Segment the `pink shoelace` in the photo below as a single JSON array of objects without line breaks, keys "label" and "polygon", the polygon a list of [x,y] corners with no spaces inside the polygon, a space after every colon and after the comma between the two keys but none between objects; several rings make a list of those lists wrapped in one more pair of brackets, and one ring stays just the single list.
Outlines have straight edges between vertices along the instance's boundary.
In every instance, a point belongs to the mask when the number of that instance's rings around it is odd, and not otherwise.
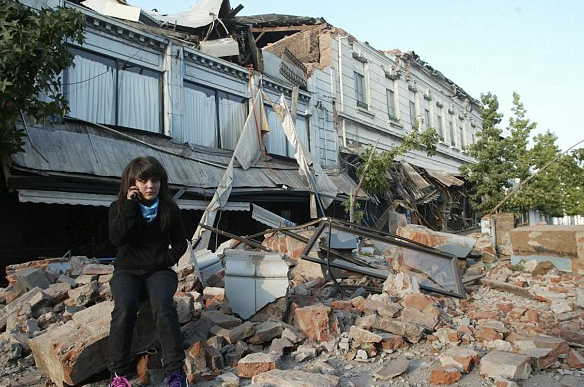
[{"label": "pink shoelace", "polygon": [[110,387],[132,387],[130,383],[125,376],[118,376],[116,373],[115,376],[111,382],[110,385]]}]

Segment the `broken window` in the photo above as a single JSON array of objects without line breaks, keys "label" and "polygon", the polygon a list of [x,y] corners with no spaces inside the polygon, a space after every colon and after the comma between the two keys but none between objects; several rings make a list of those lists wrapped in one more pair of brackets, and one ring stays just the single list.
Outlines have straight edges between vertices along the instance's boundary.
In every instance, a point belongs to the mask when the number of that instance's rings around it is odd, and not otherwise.
[{"label": "broken window", "polygon": [[417,280],[420,288],[442,294],[464,298],[465,293],[457,257],[397,235],[370,229],[340,220],[328,218],[322,218],[318,227],[308,242],[301,255],[303,259],[321,264],[328,274],[340,288],[343,284],[342,278],[347,272],[356,273],[370,281],[365,285],[369,287],[375,286],[375,280],[381,283],[386,280],[390,273],[397,271],[406,273]]},{"label": "broken window", "polygon": [[227,93],[222,91],[218,91],[218,105],[221,148],[225,149],[234,150],[243,129],[247,115],[247,99]]},{"label": "broken window", "polygon": [[214,90],[203,86],[185,82],[183,90],[184,106],[189,108],[183,109],[184,113],[183,126],[183,140],[190,143],[205,146],[214,147],[218,147],[217,131],[217,123],[215,110],[216,108],[216,96]]},{"label": "broken window", "polygon": [[459,129],[460,145],[460,149],[464,149],[466,144],[465,143],[465,138],[464,133],[462,120],[459,125]]}]

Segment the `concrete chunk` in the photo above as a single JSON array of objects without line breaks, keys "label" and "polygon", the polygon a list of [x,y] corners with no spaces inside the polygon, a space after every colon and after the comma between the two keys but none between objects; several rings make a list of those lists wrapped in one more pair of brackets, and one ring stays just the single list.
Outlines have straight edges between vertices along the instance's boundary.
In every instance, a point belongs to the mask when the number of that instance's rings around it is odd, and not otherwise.
[{"label": "concrete chunk", "polygon": [[480,374],[483,376],[492,378],[501,377],[514,380],[527,379],[531,373],[532,369],[531,364],[531,359],[529,356],[499,351],[493,351],[484,356],[481,360]]},{"label": "concrete chunk", "polygon": [[479,354],[475,351],[469,348],[461,347],[455,347],[447,350],[440,355],[440,361],[443,366],[453,365],[459,368],[462,372],[466,373],[470,372],[473,367],[479,363]]},{"label": "concrete chunk", "polygon": [[252,382],[255,383],[281,387],[338,387],[340,384],[340,380],[337,376],[312,373],[303,371],[289,371],[279,370],[275,369],[257,375],[252,378]]},{"label": "concrete chunk", "polygon": [[43,289],[49,288],[50,283],[42,270],[34,267],[30,267],[19,270],[14,273],[18,286],[25,291],[29,291],[36,287]]},{"label": "concrete chunk", "polygon": [[237,376],[245,378],[251,378],[261,373],[262,373],[279,368],[280,359],[279,355],[272,353],[253,353],[246,356],[237,363]]},{"label": "concrete chunk", "polygon": [[[113,301],[105,301],[73,314],[71,320],[30,340],[30,346],[37,366],[47,374],[53,383],[60,387],[66,385],[75,385],[106,369],[108,362],[108,342],[111,313],[113,309]],[[150,333],[154,330],[149,305],[145,304],[146,309],[140,309],[134,336],[132,352],[134,354],[145,351],[155,345],[156,337]]]},{"label": "concrete chunk", "polygon": [[335,316],[332,312],[332,308],[319,304],[312,305],[302,308],[297,308],[295,311],[295,323],[303,332],[308,337],[317,341],[327,341],[338,336],[339,334],[339,330],[338,323]]}]

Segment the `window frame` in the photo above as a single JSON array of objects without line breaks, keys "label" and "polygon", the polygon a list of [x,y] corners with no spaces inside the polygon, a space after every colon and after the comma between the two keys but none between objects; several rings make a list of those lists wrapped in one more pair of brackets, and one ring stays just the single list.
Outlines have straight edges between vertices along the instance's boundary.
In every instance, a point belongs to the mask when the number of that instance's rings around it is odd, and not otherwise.
[{"label": "window frame", "polygon": [[[74,57],[78,57],[92,62],[104,64],[109,70],[77,82],[72,82],[75,69],[73,65],[63,71],[62,82],[63,93],[71,105],[73,98],[85,97],[79,106],[87,106],[93,95],[98,94],[99,101],[103,103],[103,92],[108,90],[95,90],[96,87],[91,85],[98,78],[113,70],[113,77],[110,96],[109,107],[112,111],[113,116],[106,119],[94,116],[99,113],[93,113],[93,118],[78,112],[74,112],[75,106],[66,114],[70,117],[76,118],[116,127],[120,127],[160,134],[164,134],[164,95],[163,72],[132,62],[113,57],[78,47],[70,46],[69,50]],[[136,88],[140,87],[149,89],[140,93],[144,95],[141,99],[123,98],[123,94],[133,95],[133,90],[122,89],[122,83],[127,76],[125,72],[134,80],[139,79],[134,74],[151,78],[150,85],[130,81],[126,84]],[[150,120],[145,122],[137,121],[129,116],[144,118],[144,114],[151,114]],[[157,90],[157,97],[152,98],[152,86]],[[153,104],[158,105],[158,113],[152,109]],[[84,86],[85,81],[87,86],[86,90],[80,91]],[[138,111],[128,112],[129,107]],[[99,109],[104,110],[107,106],[103,105]],[[136,126],[143,122],[145,126]]]},{"label": "window frame", "polygon": [[367,96],[366,83],[365,76],[354,70],[354,84],[355,92],[356,106],[364,109],[368,109]]},{"label": "window frame", "polygon": [[[183,80],[183,89],[190,89],[204,92],[210,97],[214,97],[212,99],[214,111],[212,112],[213,122],[213,130],[214,136],[213,145],[205,144],[196,144],[199,145],[208,146],[220,149],[234,150],[248,115],[249,115],[249,99],[243,96],[195,82]],[[228,140],[225,138],[224,127],[225,123],[222,118],[221,109],[223,100],[238,101],[243,108],[241,125],[237,126],[239,133],[232,139]],[[183,131],[188,130],[187,126],[183,123]],[[183,133],[183,137],[187,138],[186,133]],[[225,98],[225,96],[234,98]],[[197,127],[192,130],[197,130]],[[187,106],[182,107],[186,109]]]}]

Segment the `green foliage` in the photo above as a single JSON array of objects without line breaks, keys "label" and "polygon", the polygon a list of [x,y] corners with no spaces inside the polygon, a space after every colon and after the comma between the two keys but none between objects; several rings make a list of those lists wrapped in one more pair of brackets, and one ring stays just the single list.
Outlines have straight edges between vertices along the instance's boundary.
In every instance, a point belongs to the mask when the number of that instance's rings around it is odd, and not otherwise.
[{"label": "green foliage", "polygon": [[[359,202],[355,201],[354,209],[353,214],[354,218],[353,222],[360,223],[363,218],[365,214],[363,209],[361,209],[361,205]],[[347,198],[341,203],[344,209],[345,213],[350,213],[351,202],[351,198]]]},{"label": "green foliage", "polygon": [[[510,119],[507,131],[508,135],[503,136],[503,131],[497,127],[501,120],[501,116],[498,112],[498,102],[496,96],[489,94],[482,95],[482,104],[483,130],[478,135],[478,141],[470,147],[469,152],[478,162],[462,166],[461,171],[467,182],[471,184],[471,204],[476,213],[481,216],[490,212],[503,202],[498,211],[520,214],[534,209],[551,216],[584,214],[584,193],[582,189],[584,181],[582,165],[584,158],[584,150],[579,150],[569,155],[564,155],[556,144],[557,137],[550,132],[534,136],[530,148],[530,135],[537,125],[526,118],[526,111],[517,93],[513,94],[513,115]],[[514,185],[517,187],[511,196],[507,197]]]},{"label": "green foliage", "polygon": [[374,149],[370,148],[366,149],[361,155],[362,162],[357,169],[357,177],[362,178],[368,159],[372,157],[363,180],[362,188],[369,193],[378,194],[382,194],[388,191],[391,187],[388,177],[389,171],[397,157],[403,155],[412,150],[426,150],[427,155],[430,157],[434,155],[436,151],[436,145],[439,139],[439,135],[435,129],[430,128],[422,132],[416,127],[408,135],[403,137],[401,143],[393,149],[377,153],[371,155]]},{"label": "green foliage", "polygon": [[513,168],[513,163],[508,157],[514,153],[509,149],[509,141],[503,137],[502,131],[497,125],[501,122],[502,114],[498,113],[499,105],[497,97],[490,93],[481,95],[481,113],[483,120],[482,130],[477,135],[477,141],[469,147],[469,154],[476,159],[477,163],[466,164],[460,169],[466,181],[471,185],[470,199],[473,210],[479,215],[485,214],[497,205],[504,197],[507,191],[511,186],[511,180],[512,176],[510,172]]},{"label": "green foliage", "polygon": [[38,120],[55,115],[65,115],[69,105],[60,90],[61,80],[58,74],[72,64],[73,57],[68,48],[67,41],[79,43],[83,42],[83,31],[84,19],[82,14],[77,11],[65,8],[34,10],[17,1],[0,0],[0,156],[13,154],[22,150],[24,131],[16,129],[16,123],[21,112]]}]

